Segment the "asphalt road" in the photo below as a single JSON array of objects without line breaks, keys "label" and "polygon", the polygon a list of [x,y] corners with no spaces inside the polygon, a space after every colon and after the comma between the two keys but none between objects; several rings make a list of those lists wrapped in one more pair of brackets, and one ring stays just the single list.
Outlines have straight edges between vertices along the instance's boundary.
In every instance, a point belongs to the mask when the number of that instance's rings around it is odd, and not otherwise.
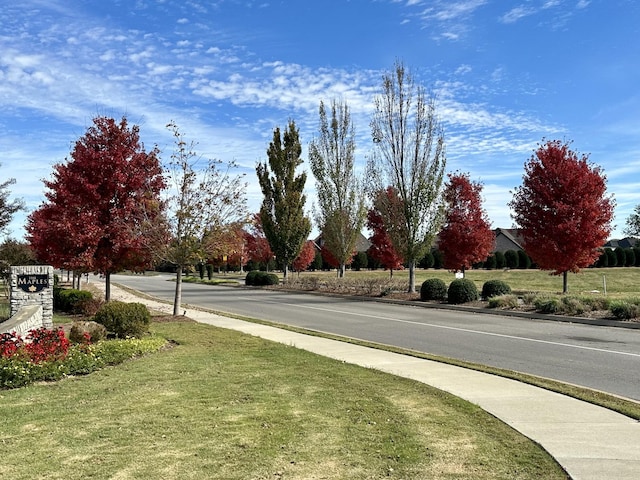
[{"label": "asphalt road", "polygon": [[[636,330],[473,313],[467,313],[307,294],[217,286],[183,284],[183,303],[241,315],[360,339],[532,374],[608,392],[640,401],[640,330]],[[163,299],[173,300],[175,284],[170,276],[134,276],[114,275],[111,280]]]}]

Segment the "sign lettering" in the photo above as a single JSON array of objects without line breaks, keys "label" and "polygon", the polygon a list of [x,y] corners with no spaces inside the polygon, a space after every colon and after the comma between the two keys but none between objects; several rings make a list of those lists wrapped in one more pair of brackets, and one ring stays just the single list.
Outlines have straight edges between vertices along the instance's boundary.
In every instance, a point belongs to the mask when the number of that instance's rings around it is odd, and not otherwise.
[{"label": "sign lettering", "polygon": [[41,291],[46,288],[49,288],[49,275],[45,274],[38,274],[26,275],[17,275],[17,284],[18,288],[25,292],[30,293],[37,293]]}]

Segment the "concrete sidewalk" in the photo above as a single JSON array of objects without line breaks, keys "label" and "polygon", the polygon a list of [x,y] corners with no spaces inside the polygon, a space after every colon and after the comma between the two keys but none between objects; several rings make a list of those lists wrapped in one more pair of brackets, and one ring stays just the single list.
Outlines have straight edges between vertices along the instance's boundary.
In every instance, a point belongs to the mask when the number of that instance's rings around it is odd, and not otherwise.
[{"label": "concrete sidewalk", "polygon": [[[560,463],[574,480],[636,480],[640,478],[640,423],[610,410],[526,384],[496,376],[445,364],[375,349],[293,332],[269,326],[243,321],[189,308],[187,315],[196,321],[245,333],[292,346],[349,363],[376,369],[422,382],[474,403],[542,446]],[[167,304],[136,298],[140,302],[160,311],[169,311]],[[112,295],[116,298],[127,295],[124,291],[112,286]]]}]

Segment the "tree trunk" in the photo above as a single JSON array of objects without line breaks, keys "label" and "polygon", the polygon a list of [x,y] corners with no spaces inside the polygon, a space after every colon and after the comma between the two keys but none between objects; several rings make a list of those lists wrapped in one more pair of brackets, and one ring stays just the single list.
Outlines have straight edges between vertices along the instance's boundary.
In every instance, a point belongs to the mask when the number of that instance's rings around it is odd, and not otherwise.
[{"label": "tree trunk", "polygon": [[288,265],[285,264],[283,268],[283,283],[286,283],[288,279]]},{"label": "tree trunk", "polygon": [[181,303],[182,283],[182,267],[178,266],[176,270],[176,282],[174,299],[173,312],[174,317],[180,314]]},{"label": "tree trunk", "polygon": [[563,273],[563,294],[567,294],[568,292],[568,272],[566,271],[564,272]]},{"label": "tree trunk", "polygon": [[110,277],[111,273],[106,271],[105,276],[105,301],[108,302],[110,301],[110,296],[111,292],[110,285]]},{"label": "tree trunk", "polygon": [[414,293],[416,292],[415,281],[415,260],[411,260],[409,263],[409,282],[408,293]]},{"label": "tree trunk", "polygon": [[344,278],[346,270],[346,266],[343,262],[339,267],[339,278]]}]

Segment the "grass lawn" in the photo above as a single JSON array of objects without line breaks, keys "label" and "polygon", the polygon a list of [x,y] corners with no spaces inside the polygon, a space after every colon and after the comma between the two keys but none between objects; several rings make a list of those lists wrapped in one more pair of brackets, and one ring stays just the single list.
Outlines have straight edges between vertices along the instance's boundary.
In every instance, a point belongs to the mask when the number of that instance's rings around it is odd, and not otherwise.
[{"label": "grass lawn", "polygon": [[[597,268],[585,269],[576,274],[570,273],[568,277],[568,289],[570,295],[604,295],[606,286],[606,294],[612,298],[625,297],[640,297],[640,267],[621,267],[619,268]],[[550,275],[549,271],[543,271],[535,269],[523,270],[479,270],[470,270],[465,273],[466,278],[473,280],[480,292],[486,280],[503,280],[510,286],[515,293],[537,293],[562,294],[562,276]],[[380,270],[368,271],[370,270],[352,271],[348,270],[344,279],[336,279],[336,271],[323,271],[292,273],[290,278],[294,281],[306,278],[316,278],[332,282],[353,282],[373,280],[386,281],[390,279],[389,271]],[[456,278],[453,273],[442,269],[416,269],[416,288],[418,292],[423,281],[430,278],[441,278],[447,285]],[[397,286],[408,285],[408,270],[393,271],[393,283]],[[243,284],[243,276],[237,274],[226,277],[227,281],[234,279],[239,283]]]},{"label": "grass lawn", "polygon": [[[596,290],[603,295],[605,284],[607,295],[616,297],[623,296],[628,297],[633,296],[640,297],[640,267],[613,267],[611,268],[587,268],[576,274],[570,273],[568,277],[568,283],[569,293],[574,295],[587,294]],[[515,292],[532,292],[560,294],[562,290],[562,276],[550,275],[548,271],[543,271],[535,269],[521,270],[487,270],[480,269],[466,271],[466,277],[474,281],[480,291],[484,281],[498,279],[507,282]],[[455,278],[454,274],[446,270],[440,269],[416,269],[416,285],[418,289],[423,281],[429,278],[440,278],[448,284]],[[390,278],[389,271],[379,270],[370,271],[365,269],[360,271],[347,270],[345,280],[377,279],[386,280]],[[310,271],[299,274],[294,272],[290,273],[292,279],[303,277],[314,277],[330,279],[336,279],[336,271]],[[235,282],[243,284],[244,275],[236,272],[225,275],[221,274],[215,274],[215,281],[222,283],[231,283]],[[393,279],[399,282],[408,281],[408,270],[393,271]],[[194,282],[199,277],[193,277]]]},{"label": "grass lawn", "polygon": [[154,323],[151,329],[180,343],[174,348],[86,376],[14,390],[0,391],[0,477],[15,479],[148,479],[152,478],[201,479],[364,479],[391,478],[418,479],[559,479],[567,476],[543,450],[479,408],[423,384],[328,359],[284,345],[197,323]]}]

